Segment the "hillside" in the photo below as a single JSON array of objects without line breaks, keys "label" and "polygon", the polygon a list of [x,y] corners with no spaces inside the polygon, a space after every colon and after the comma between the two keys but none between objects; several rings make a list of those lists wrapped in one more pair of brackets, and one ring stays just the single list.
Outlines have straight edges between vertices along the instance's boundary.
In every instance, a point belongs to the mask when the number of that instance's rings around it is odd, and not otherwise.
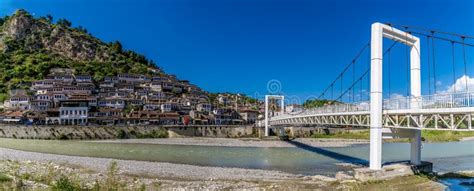
[{"label": "hillside", "polygon": [[335,104],[340,103],[340,102],[332,100],[320,99],[313,99],[311,100],[307,100],[303,103],[303,107],[308,109],[312,108],[323,107],[323,106]]},{"label": "hillside", "polygon": [[[73,28],[70,22],[64,19],[59,19],[54,23],[51,15],[36,18],[24,10],[18,10],[13,15],[0,18],[0,94],[5,93],[10,89],[17,88],[27,88],[33,80],[41,79],[47,75],[51,68],[72,68],[79,74],[87,74],[92,75],[94,79],[98,81],[108,75],[115,75],[119,73],[134,73],[145,74],[150,73],[150,69],[157,69],[154,63],[146,58],[142,55],[132,51],[124,50],[119,42],[106,43],[90,35],[87,30],[80,26]],[[163,72],[158,75],[166,75]]]}]

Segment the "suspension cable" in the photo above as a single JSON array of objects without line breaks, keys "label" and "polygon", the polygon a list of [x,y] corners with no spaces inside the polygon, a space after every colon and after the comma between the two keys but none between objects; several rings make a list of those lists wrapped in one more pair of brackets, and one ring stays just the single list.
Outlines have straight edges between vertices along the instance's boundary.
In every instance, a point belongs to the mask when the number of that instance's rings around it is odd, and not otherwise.
[{"label": "suspension cable", "polygon": [[452,65],[453,69],[452,67],[453,71],[453,88],[455,94],[456,92],[456,80],[455,65],[455,56],[454,52],[455,52],[454,42],[452,40],[451,44],[452,54]]},{"label": "suspension cable", "polygon": [[435,31],[431,31],[431,34],[427,34],[414,31],[412,31],[409,30],[405,32],[410,32],[410,33],[419,35],[424,36],[430,36],[432,38],[436,39],[451,42],[449,41],[453,41],[458,44],[462,44],[467,46],[474,47],[474,44],[472,44],[456,40],[443,37],[435,36],[434,35]]},{"label": "suspension cable", "polygon": [[[341,76],[340,81],[340,95],[342,95],[343,89],[343,76]],[[341,98],[341,103],[343,101]]]},{"label": "suspension cable", "polygon": [[389,49],[388,50],[388,96],[390,97],[392,94],[392,70],[391,72],[392,66],[392,48],[391,48]]},{"label": "suspension cable", "polygon": [[[342,102],[342,100],[341,98],[349,91],[355,86],[355,84],[362,80],[365,76],[366,75],[370,72],[370,68],[369,66],[359,79],[349,86],[349,88],[345,90],[342,94],[338,96],[335,100],[337,100],[341,99]],[[383,56],[387,54],[389,51],[391,49],[399,42],[395,41],[388,49],[384,51]],[[370,75],[368,75],[368,86],[369,92],[370,90]],[[370,98],[370,92],[369,93],[369,100]],[[369,56],[370,58],[370,53]],[[370,61],[370,59],[368,60]],[[368,63],[370,64],[370,62]]]},{"label": "suspension cable", "polygon": [[431,31],[441,34],[449,35],[454,36],[462,37],[472,39],[474,39],[474,36],[468,36],[454,33],[441,31],[437,30],[432,30],[421,27],[415,26],[402,25],[398,24],[390,23],[385,23],[390,26],[395,26],[407,28],[411,28],[417,30],[432,32]]},{"label": "suspension cable", "polygon": [[[333,80],[327,88],[325,88],[323,92],[324,92],[328,91],[331,86],[335,84],[344,74],[349,68],[353,63],[353,61],[357,61],[358,59],[368,46],[369,47],[370,47],[370,43],[367,43],[361,48],[356,56],[351,61],[348,65],[346,65],[342,72],[340,72],[338,76]],[[319,97],[318,95],[318,99],[322,97],[322,93]]]},{"label": "suspension cable", "polygon": [[430,58],[430,36],[427,36],[427,58],[428,68],[427,66],[428,74],[428,92],[430,96],[431,94],[431,74],[430,67],[431,69]]},{"label": "suspension cable", "polygon": [[331,97],[332,101],[334,97],[334,86],[335,85],[331,84]]},{"label": "suspension cable", "polygon": [[[466,53],[465,49],[465,45],[464,44],[462,45],[463,51],[463,56],[464,68],[464,72],[465,82],[466,88],[465,92],[469,92],[468,80],[467,71]],[[465,37],[460,37],[462,38],[462,42],[464,42]]]},{"label": "suspension cable", "polygon": [[[370,83],[370,77],[372,76],[368,75],[367,78],[367,100],[370,100],[370,85],[371,81]],[[370,70],[371,66],[371,54],[370,52],[366,55],[368,55],[368,65],[367,70]],[[370,45],[369,46],[370,48]]]},{"label": "suspension cable", "polygon": [[[352,68],[352,83],[354,83],[355,79],[355,61],[353,61]],[[352,89],[352,96],[351,94],[352,98],[352,102],[354,102],[354,97],[355,89],[356,88]]]},{"label": "suspension cable", "polygon": [[[432,44],[431,42],[432,48],[432,54],[433,68],[434,84],[434,94],[438,93],[437,92],[437,87],[436,70],[435,53],[435,42],[433,37],[432,40],[431,38],[432,42]],[[434,36],[434,31],[432,31],[431,32]]]},{"label": "suspension cable", "polygon": [[[406,76],[407,90],[407,94],[405,95],[410,96],[410,86],[407,84],[410,84],[410,65],[409,67],[410,63],[409,58],[408,41],[408,32],[406,32],[405,35],[405,39],[406,47],[405,45],[406,55]],[[405,27],[405,30],[408,30],[408,27]]]},{"label": "suspension cable", "polygon": [[360,84],[359,89],[359,101],[362,101],[362,93],[363,85],[362,81],[358,84]]},{"label": "suspension cable", "polygon": [[[366,70],[362,75],[362,76],[357,79],[357,81],[354,81],[356,82],[352,84],[348,89],[344,91],[344,93],[337,98],[335,99],[337,100],[341,98],[349,91],[360,81],[368,74],[370,70]],[[342,102],[342,99],[341,100]]]}]

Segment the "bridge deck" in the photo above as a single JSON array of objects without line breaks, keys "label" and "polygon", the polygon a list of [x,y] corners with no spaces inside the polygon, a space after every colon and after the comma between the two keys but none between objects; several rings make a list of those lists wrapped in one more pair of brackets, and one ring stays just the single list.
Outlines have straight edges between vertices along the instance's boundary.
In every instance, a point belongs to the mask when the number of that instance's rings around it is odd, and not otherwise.
[{"label": "bridge deck", "polygon": [[[473,130],[472,123],[474,111],[474,93],[460,93],[458,94],[449,94],[425,96],[418,99],[406,98],[393,99],[384,101],[383,118],[383,126],[391,128],[425,129],[440,130],[468,131]],[[270,125],[320,125],[343,126],[370,126],[370,115],[368,102],[353,104],[343,104],[333,105],[315,109],[308,110],[298,113],[293,113],[281,115],[270,118]]]}]

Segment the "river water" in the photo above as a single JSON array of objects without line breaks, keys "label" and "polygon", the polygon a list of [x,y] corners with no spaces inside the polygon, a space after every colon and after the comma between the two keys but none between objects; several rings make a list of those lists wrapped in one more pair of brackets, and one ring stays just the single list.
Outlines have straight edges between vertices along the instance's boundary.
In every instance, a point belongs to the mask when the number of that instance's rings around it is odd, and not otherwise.
[{"label": "river water", "polygon": [[[348,169],[342,163],[368,164],[369,150],[368,144],[337,148],[324,148],[314,147],[295,142],[291,142],[297,147],[289,148],[233,147],[179,145],[172,145],[117,143],[73,141],[23,140],[7,139],[0,139],[0,147],[38,152],[82,156],[111,158],[133,160],[177,163],[194,165],[244,168],[274,170],[298,174],[311,175],[318,174],[332,176],[339,171]],[[433,162],[434,170],[438,172],[474,171],[474,140],[470,141],[439,143],[423,143],[422,152],[422,160]],[[407,161],[409,157],[410,147],[409,143],[383,143],[383,163]],[[444,179],[446,185],[452,185],[453,190],[459,190],[457,186],[468,188],[459,184],[460,179]]]},{"label": "river water", "polygon": [[[349,147],[335,148],[320,148],[297,144],[295,148],[249,148],[227,147],[185,146],[160,145],[161,155],[153,159],[163,162],[171,162],[198,165],[249,168],[275,170],[293,173],[309,175],[319,174],[328,175],[333,175],[337,172],[346,169],[341,163],[368,164],[369,149],[369,145],[358,145]],[[464,170],[474,170],[474,141],[466,141],[464,142],[440,143],[427,143],[423,144],[422,155],[422,160],[433,162],[435,171],[440,172],[450,172]],[[383,146],[383,159],[384,163],[401,161],[405,161],[409,159],[410,144],[406,143],[385,143]]]},{"label": "river water", "polygon": [[[345,163],[368,164],[369,150],[369,145],[367,144],[336,148],[320,148],[293,142],[296,147],[290,148],[234,147],[203,146],[185,145],[172,145],[116,143],[73,141],[30,140],[0,139],[0,147],[22,150],[58,154],[122,159],[146,161],[165,162],[196,165],[276,170],[298,174],[311,175],[319,174],[324,175],[333,175],[337,172],[345,169],[345,167],[337,164]],[[474,170],[474,140],[470,141],[439,143],[423,143],[422,152],[422,160],[433,162],[435,172],[449,172],[465,170]],[[383,143],[383,163],[409,160],[410,143]]]}]

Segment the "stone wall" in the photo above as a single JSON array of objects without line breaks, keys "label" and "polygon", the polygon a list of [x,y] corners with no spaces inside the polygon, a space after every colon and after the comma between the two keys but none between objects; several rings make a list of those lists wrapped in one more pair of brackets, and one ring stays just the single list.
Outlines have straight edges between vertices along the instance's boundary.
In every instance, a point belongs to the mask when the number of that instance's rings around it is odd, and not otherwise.
[{"label": "stone wall", "polygon": [[[156,138],[165,136],[170,138],[181,137],[205,137],[228,138],[264,137],[264,127],[231,125],[233,126],[219,125],[187,126],[35,126],[13,125],[8,125],[2,124],[0,127],[0,138],[36,139],[106,139],[129,138]],[[358,131],[351,129],[319,127],[285,127],[285,132],[291,137],[310,137],[315,134],[330,133],[336,133],[342,131]],[[271,128],[271,135],[275,135],[279,132],[277,128]]]},{"label": "stone wall", "polygon": [[12,125],[0,125],[0,138],[7,138],[30,139],[106,139],[129,138],[152,138],[159,134],[160,135],[166,134],[167,137],[208,137],[231,138],[256,137],[263,135],[263,129],[252,126],[221,126],[217,125],[201,126],[34,126]]}]

